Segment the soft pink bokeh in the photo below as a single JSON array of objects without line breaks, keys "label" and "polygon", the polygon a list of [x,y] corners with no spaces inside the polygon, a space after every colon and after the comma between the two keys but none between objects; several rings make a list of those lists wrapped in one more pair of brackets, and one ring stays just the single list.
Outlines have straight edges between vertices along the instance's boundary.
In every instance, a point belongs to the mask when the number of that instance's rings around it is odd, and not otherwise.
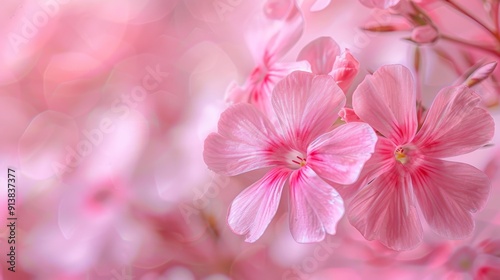
[{"label": "soft pink bokeh", "polygon": [[[476,225],[471,237],[461,240],[449,240],[437,235],[424,222],[421,245],[413,250],[400,252],[389,249],[377,241],[367,241],[345,216],[336,223],[336,235],[326,235],[323,241],[309,244],[296,243],[290,231],[288,192],[275,202],[277,209],[273,219],[256,243],[246,243],[244,237],[234,233],[227,221],[230,205],[239,193],[265,175],[261,170],[230,177],[211,172],[203,160],[204,139],[216,130],[220,115],[233,103],[249,101],[268,113],[273,109],[261,99],[271,100],[271,92],[282,77],[297,69],[330,75],[343,90],[347,106],[341,113],[346,123],[360,120],[352,109],[352,95],[366,75],[387,64],[401,64],[411,69],[422,108],[428,108],[439,90],[447,85],[466,83],[475,77],[480,81],[472,87],[482,98],[482,106],[492,114],[498,132],[500,126],[498,67],[489,75],[490,70],[481,67],[500,60],[495,36],[442,1],[266,0],[143,0],[21,0],[2,2],[0,17],[0,130],[0,217],[1,279],[79,280],[88,279],[384,279],[442,279],[446,277],[496,277],[499,273],[498,237],[500,233],[500,138],[497,133],[487,145],[471,153],[449,159],[472,165],[485,172],[491,180],[490,195],[482,210],[472,216]],[[16,273],[8,271],[9,236],[7,202],[8,167],[16,170]],[[490,1],[486,11],[482,1],[456,0],[458,5],[478,17],[492,30],[498,27],[498,1]],[[412,22],[413,5],[429,16]],[[336,59],[324,60],[317,50],[328,50]],[[348,195],[352,191],[339,186],[339,193]],[[443,39],[442,34],[468,42]],[[466,43],[475,42],[484,48]]]}]

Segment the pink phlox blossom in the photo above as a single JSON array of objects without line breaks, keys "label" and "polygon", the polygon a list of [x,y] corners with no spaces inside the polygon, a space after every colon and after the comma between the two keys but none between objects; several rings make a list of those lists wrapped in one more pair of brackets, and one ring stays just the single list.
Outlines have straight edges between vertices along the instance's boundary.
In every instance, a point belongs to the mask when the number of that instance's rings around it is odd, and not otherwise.
[{"label": "pink phlox blossom", "polygon": [[460,239],[469,236],[474,228],[474,221],[471,214],[483,208],[489,195],[490,181],[483,172],[468,164],[443,160],[443,158],[464,154],[475,150],[485,145],[492,139],[494,131],[494,122],[490,114],[484,109],[479,107],[480,97],[465,85],[447,87],[441,90],[430,107],[420,128],[417,123],[415,86],[410,71],[402,65],[390,65],[382,67],[362,82],[353,94],[353,108],[359,118],[372,126],[380,135],[374,154],[366,164],[358,182],[360,187],[348,207],[348,216],[351,223],[369,240],[378,240],[393,250],[406,250],[414,248],[420,243],[423,237],[423,231],[420,219],[419,210],[430,227],[441,236],[451,239]]},{"label": "pink phlox blossom", "polygon": [[243,103],[230,106],[221,116],[218,125],[218,132],[210,134],[205,141],[204,160],[210,169],[222,175],[233,176],[253,170],[266,168],[270,169],[266,175],[239,194],[232,203],[228,216],[229,225],[235,233],[246,236],[246,241],[253,242],[261,237],[277,210],[283,188],[289,179],[289,214],[291,233],[297,242],[313,242],[323,240],[326,233],[335,234],[337,223],[344,213],[344,205],[341,196],[328,182],[343,184],[350,184],[356,181],[364,164],[372,154],[377,137],[371,126],[361,122],[345,124],[332,129],[338,113],[345,103],[345,96],[332,77],[297,71],[291,74],[277,84],[272,96],[272,106],[280,127],[273,126],[269,118],[252,105]]}]

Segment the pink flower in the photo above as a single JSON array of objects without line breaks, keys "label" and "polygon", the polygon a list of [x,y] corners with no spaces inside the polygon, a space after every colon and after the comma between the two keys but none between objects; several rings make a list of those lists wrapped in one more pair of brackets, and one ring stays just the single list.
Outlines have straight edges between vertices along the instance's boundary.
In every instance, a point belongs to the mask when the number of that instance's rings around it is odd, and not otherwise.
[{"label": "pink flower", "polygon": [[479,280],[491,280],[500,279],[500,258],[489,256],[482,256],[478,258],[477,263],[474,269],[474,279]]},{"label": "pink flower", "polygon": [[404,250],[416,247],[422,241],[422,228],[417,208],[419,206],[424,218],[432,229],[442,236],[452,239],[464,238],[471,234],[474,224],[471,214],[481,209],[484,205],[489,194],[490,184],[489,180],[483,172],[467,164],[442,160],[441,158],[465,154],[483,146],[491,140],[494,132],[494,121],[486,110],[478,107],[481,98],[466,86],[455,86],[442,89],[438,94],[428,112],[421,128],[417,124],[415,85],[408,69],[400,65],[383,66],[362,82],[353,94],[353,107],[358,116],[381,134],[374,155],[366,164],[359,181],[363,185],[353,199],[349,209],[349,221],[369,240],[376,239],[394,250]]},{"label": "pink flower", "polygon": [[348,49],[344,50],[341,54],[340,48],[336,42],[330,37],[320,37],[311,42],[302,49],[298,56],[298,60],[306,60],[310,63],[312,72],[318,75],[331,75],[344,92],[348,90],[359,69],[359,63],[352,55]]},{"label": "pink flower", "polygon": [[476,249],[472,247],[468,246],[464,246],[455,251],[449,258],[449,261],[447,262],[447,266],[451,271],[466,272],[470,271],[472,269],[474,262],[478,255],[478,253]]},{"label": "pink flower", "polygon": [[329,185],[328,181],[344,184],[355,183],[364,164],[374,150],[376,136],[373,130],[365,123],[354,123],[346,124],[332,130],[332,126],[336,119],[339,111],[345,104],[345,96],[332,77],[324,75],[320,76],[304,72],[294,72],[277,84],[272,95],[272,106],[278,120],[279,128],[275,128],[269,119],[253,106],[249,104],[237,104],[230,107],[222,114],[218,124],[218,132],[210,134],[205,141],[204,160],[210,169],[223,175],[232,176],[253,170],[271,167],[270,171],[262,178],[239,194],[233,202],[229,211],[228,222],[233,231],[238,234],[246,234],[246,241],[254,242],[261,236],[277,211],[282,190],[288,178],[290,178],[290,227],[294,239],[299,242],[312,242],[324,239],[325,233],[334,234],[336,225],[344,212],[343,200],[335,189]]},{"label": "pink flower", "polygon": [[457,276],[466,274],[475,277],[472,279],[499,279],[500,273],[500,240],[494,239],[486,239],[477,245],[461,247],[450,256],[446,266],[448,269],[448,275],[453,276],[457,275]]},{"label": "pink flower", "polygon": [[307,62],[284,62],[280,61],[285,54],[289,51],[298,40],[302,34],[304,27],[304,20],[302,15],[294,0],[268,0],[266,3],[263,16],[255,18],[255,22],[252,25],[253,28],[246,33],[246,40],[254,60],[255,66],[242,87],[233,82],[228,88],[226,94],[226,101],[233,103],[245,102],[253,104],[266,113],[272,112],[272,108],[270,100],[272,91],[275,85],[284,77],[294,71],[299,70],[309,71],[309,66]]}]

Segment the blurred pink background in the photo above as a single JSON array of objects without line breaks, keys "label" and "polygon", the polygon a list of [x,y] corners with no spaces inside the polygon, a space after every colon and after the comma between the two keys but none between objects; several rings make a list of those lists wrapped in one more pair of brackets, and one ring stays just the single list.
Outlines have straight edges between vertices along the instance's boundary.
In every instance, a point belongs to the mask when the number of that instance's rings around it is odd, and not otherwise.
[{"label": "blurred pink background", "polygon": [[[226,0],[20,0],[2,2],[0,13],[0,131],[1,177],[0,220],[7,224],[7,168],[16,169],[16,272],[8,271],[9,227],[0,227],[1,279],[169,279],[351,279],[473,279],[467,270],[453,267],[453,258],[468,258],[461,250],[471,250],[475,255],[488,241],[500,259],[500,137],[495,135],[492,145],[454,159],[471,164],[486,172],[492,180],[491,194],[486,208],[475,215],[476,227],[473,237],[465,240],[444,240],[425,228],[424,242],[415,251],[395,252],[374,241],[368,241],[343,218],[338,226],[337,234],[319,243],[297,244],[289,233],[286,198],[282,200],[278,213],[262,237],[256,243],[248,243],[230,230],[226,222],[227,210],[234,197],[261,175],[256,172],[228,178],[209,171],[202,159],[203,141],[210,132],[215,131],[219,115],[226,107],[225,98],[227,87],[243,84],[254,68],[253,47],[245,38],[257,27],[256,20],[272,10],[274,1]],[[297,4],[303,16],[303,30],[279,60],[294,63],[302,47],[320,36],[331,36],[343,50],[347,48],[360,63],[359,72],[347,94],[348,99],[363,77],[385,64],[403,64],[414,70],[416,45],[402,38],[411,37],[412,27],[398,17],[379,9],[371,9],[354,0],[298,0]],[[439,41],[419,46],[420,63],[418,76],[426,107],[441,87],[452,84],[476,62],[498,61],[500,56],[470,49],[467,59],[457,58],[453,64],[440,58],[437,49],[453,55],[458,46]],[[415,1],[436,17],[441,30],[480,42],[487,34],[437,1]],[[481,94],[499,129],[500,117],[497,79],[490,78],[474,88]],[[393,32],[369,32],[362,29],[390,23],[404,30]],[[482,18],[481,1],[458,1]],[[500,77],[498,68],[492,76]]]}]

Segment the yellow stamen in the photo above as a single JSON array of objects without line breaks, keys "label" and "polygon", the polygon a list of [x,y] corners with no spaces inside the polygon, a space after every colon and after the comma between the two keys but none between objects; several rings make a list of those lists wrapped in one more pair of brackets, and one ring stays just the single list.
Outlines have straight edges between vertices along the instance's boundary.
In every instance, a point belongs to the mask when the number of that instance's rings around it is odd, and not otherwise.
[{"label": "yellow stamen", "polygon": [[394,153],[396,160],[403,164],[406,164],[408,160],[408,158],[406,154],[405,153],[403,148],[398,148]]}]

